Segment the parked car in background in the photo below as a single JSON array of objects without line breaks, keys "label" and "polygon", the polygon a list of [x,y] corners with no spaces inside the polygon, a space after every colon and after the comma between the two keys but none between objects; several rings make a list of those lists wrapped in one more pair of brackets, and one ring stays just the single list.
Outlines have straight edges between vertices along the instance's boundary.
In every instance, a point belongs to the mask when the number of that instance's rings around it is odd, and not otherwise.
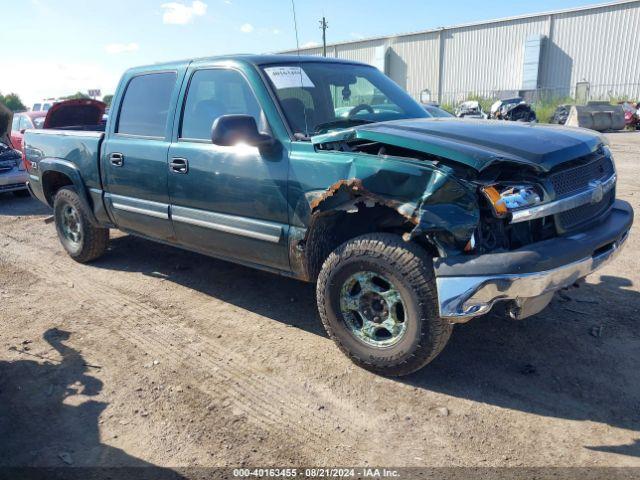
[{"label": "parked car in background", "polygon": [[31,129],[33,128],[38,129],[43,127],[44,121],[47,113],[42,111],[36,112],[22,112],[14,114],[11,129],[11,142],[13,147],[23,152],[23,148],[22,146],[24,133],[27,129]]},{"label": "parked car in background", "polygon": [[27,187],[28,174],[22,161],[22,156],[21,152],[13,148],[10,136],[10,128],[12,124],[13,112],[4,106],[0,104],[0,193],[5,192],[13,192],[18,196],[28,196],[29,194]]},{"label": "parked car in background", "polygon": [[636,130],[640,128],[640,103],[630,102],[621,102],[622,107],[624,112],[625,124],[626,128],[633,130]]},{"label": "parked car in background", "polygon": [[488,119],[488,115],[484,112],[478,101],[465,101],[458,105],[455,110],[455,117],[462,118]]},{"label": "parked car in background", "polygon": [[33,112],[46,112],[56,103],[61,100],[54,98],[50,98],[46,99],[43,99],[42,101],[34,103],[31,108],[32,113]]},{"label": "parked car in background", "polygon": [[568,104],[564,104],[558,106],[555,111],[551,120],[550,123],[554,124],[563,125],[565,124],[569,116],[572,105]]},{"label": "parked car in background", "polygon": [[496,101],[491,106],[489,118],[499,120],[526,122],[537,122],[537,118],[535,112],[529,103],[520,97],[515,97]]},{"label": "parked car in background", "polygon": [[106,106],[103,102],[87,99],[74,99],[57,102],[46,111],[30,112],[21,112],[14,115],[11,128],[11,142],[13,147],[23,152],[23,137],[26,129],[58,128],[79,127],[85,125],[105,125],[106,121],[103,122],[103,117]]},{"label": "parked car in background", "polygon": [[454,115],[443,109],[438,105],[436,104],[423,104],[424,109],[431,117],[438,118],[449,118],[454,117]]},{"label": "parked car in background", "polygon": [[89,99],[71,99],[55,103],[46,114],[42,127],[44,129],[98,130],[104,130],[103,116],[107,106],[102,101]]}]

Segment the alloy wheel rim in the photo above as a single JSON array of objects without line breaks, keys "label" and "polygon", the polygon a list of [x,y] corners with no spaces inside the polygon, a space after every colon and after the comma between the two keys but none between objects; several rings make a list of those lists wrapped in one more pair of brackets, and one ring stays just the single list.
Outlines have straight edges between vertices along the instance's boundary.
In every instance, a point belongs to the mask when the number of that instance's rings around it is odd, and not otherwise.
[{"label": "alloy wheel rim", "polygon": [[393,283],[386,277],[378,273],[369,271],[362,271],[351,275],[343,284],[340,294],[340,307],[345,323],[353,336],[367,345],[377,347],[389,347],[399,342],[406,332],[406,311],[405,304],[399,292]]},{"label": "alloy wheel rim", "polygon": [[70,241],[76,244],[80,243],[82,236],[82,228],[79,214],[76,208],[71,205],[65,205],[62,211],[62,231],[65,238]]}]

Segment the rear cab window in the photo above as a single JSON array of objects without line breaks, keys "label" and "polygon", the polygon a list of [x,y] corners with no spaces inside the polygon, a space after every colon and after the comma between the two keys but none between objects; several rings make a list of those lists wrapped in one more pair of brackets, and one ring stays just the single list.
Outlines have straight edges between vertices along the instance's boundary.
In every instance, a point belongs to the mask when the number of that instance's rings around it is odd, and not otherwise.
[{"label": "rear cab window", "polygon": [[116,129],[116,133],[136,136],[161,138],[165,136],[169,111],[171,107],[171,98],[176,84],[177,72],[170,72],[147,73],[132,78],[127,85],[121,105]]}]

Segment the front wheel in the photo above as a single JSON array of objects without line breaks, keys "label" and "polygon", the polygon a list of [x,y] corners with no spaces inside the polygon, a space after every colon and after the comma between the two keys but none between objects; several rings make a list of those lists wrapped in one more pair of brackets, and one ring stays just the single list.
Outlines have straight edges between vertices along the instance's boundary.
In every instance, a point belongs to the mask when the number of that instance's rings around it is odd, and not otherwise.
[{"label": "front wheel", "polygon": [[69,255],[75,260],[81,263],[87,263],[103,255],[107,248],[109,239],[109,230],[94,226],[90,219],[91,214],[73,187],[63,187],[56,194],[54,200],[54,215],[57,233],[61,243]]},{"label": "front wheel", "polygon": [[397,235],[381,233],[364,235],[346,242],[331,253],[324,263],[318,278],[317,289],[317,299],[319,311],[325,329],[341,350],[357,364],[369,370],[388,376],[401,376],[414,372],[430,362],[441,352],[451,335],[452,325],[438,315],[437,293],[431,259],[420,246],[405,241]]}]

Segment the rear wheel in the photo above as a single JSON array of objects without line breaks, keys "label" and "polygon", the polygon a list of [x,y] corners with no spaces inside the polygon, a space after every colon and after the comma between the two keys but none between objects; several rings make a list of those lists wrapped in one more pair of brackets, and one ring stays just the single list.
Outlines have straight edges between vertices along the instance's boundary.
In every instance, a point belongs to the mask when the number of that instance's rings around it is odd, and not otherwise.
[{"label": "rear wheel", "polygon": [[56,194],[54,200],[54,215],[57,233],[60,240],[67,253],[75,260],[82,263],[90,262],[103,255],[107,248],[109,239],[109,230],[94,226],[89,219],[90,214],[73,187],[63,187]]},{"label": "rear wheel", "polygon": [[333,252],[324,263],[318,279],[317,290],[318,307],[322,321],[329,335],[343,352],[360,366],[384,375],[397,376],[409,374],[419,369],[434,359],[443,349],[451,335],[452,325],[438,315],[437,294],[431,259],[421,247],[404,241],[401,237],[391,234],[368,234],[348,241]]}]

